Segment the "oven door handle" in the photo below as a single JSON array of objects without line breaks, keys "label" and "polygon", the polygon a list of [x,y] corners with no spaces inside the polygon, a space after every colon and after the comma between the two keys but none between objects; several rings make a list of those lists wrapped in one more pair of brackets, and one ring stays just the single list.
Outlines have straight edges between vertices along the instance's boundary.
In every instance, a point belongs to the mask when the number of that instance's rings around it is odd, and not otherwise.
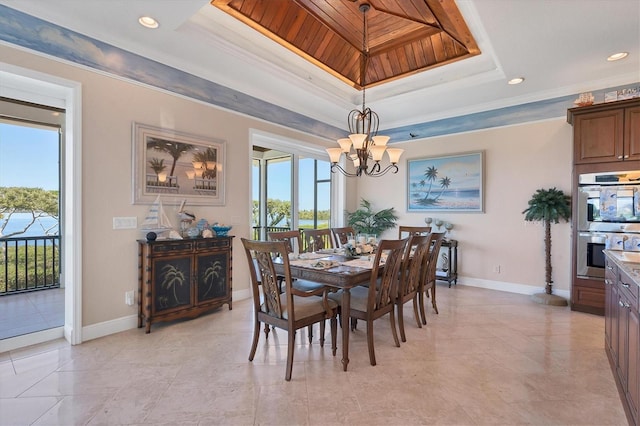
[{"label": "oven door handle", "polygon": [[583,239],[587,238],[589,243],[604,244],[605,244],[607,239],[607,234],[588,232],[579,232],[578,235]]}]

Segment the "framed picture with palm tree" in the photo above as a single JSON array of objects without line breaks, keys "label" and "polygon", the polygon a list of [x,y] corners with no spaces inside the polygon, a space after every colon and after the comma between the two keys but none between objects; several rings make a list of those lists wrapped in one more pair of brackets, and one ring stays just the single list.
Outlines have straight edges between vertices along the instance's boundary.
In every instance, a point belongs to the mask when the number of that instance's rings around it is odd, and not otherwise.
[{"label": "framed picture with palm tree", "polygon": [[411,212],[439,211],[454,212],[484,212],[484,151],[463,153],[444,156],[414,159],[408,160],[407,173],[407,210]]},{"label": "framed picture with palm tree", "polygon": [[132,200],[134,204],[152,204],[159,194],[165,194],[169,197],[163,197],[163,202],[178,204],[185,200],[188,205],[225,205],[225,141],[186,133],[171,129],[161,128],[133,122],[133,193]]}]

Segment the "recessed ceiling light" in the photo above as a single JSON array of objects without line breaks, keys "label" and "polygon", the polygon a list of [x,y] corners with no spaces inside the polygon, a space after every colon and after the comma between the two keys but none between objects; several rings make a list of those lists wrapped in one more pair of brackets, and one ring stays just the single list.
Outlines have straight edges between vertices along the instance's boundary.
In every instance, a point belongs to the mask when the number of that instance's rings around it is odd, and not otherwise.
[{"label": "recessed ceiling light", "polygon": [[147,16],[143,16],[138,19],[138,22],[144,27],[153,29],[158,28],[159,24],[154,18]]},{"label": "recessed ceiling light", "polygon": [[514,78],[508,81],[508,84],[511,85],[516,85],[522,83],[525,79],[522,77],[517,77],[519,78]]},{"label": "recessed ceiling light", "polygon": [[623,59],[627,57],[628,56],[628,52],[621,52],[610,55],[607,59],[607,61],[615,61]]}]

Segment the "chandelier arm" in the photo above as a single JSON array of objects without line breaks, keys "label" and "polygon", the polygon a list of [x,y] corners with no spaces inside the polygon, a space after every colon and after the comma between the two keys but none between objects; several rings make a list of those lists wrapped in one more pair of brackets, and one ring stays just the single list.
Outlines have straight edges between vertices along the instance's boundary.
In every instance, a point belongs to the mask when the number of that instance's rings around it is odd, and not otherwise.
[{"label": "chandelier arm", "polygon": [[396,174],[399,170],[397,164],[390,164],[384,169],[378,172],[372,173],[374,172],[365,171],[364,174],[370,177],[379,177],[384,175],[390,171],[394,174]]},{"label": "chandelier arm", "polygon": [[358,168],[358,172],[354,173],[347,172],[346,170],[337,163],[332,163],[331,168],[331,172],[335,174],[337,170],[338,171],[344,175],[348,177],[355,177],[360,176],[361,172],[360,168]]}]

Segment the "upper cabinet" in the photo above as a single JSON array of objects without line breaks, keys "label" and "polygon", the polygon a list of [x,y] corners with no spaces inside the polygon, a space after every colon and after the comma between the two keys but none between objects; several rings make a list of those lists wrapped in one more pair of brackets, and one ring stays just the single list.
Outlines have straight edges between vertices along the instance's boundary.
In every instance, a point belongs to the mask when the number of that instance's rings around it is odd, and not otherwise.
[{"label": "upper cabinet", "polygon": [[574,164],[602,163],[635,160],[640,160],[640,97],[627,100],[569,109],[567,120],[574,127]]}]

